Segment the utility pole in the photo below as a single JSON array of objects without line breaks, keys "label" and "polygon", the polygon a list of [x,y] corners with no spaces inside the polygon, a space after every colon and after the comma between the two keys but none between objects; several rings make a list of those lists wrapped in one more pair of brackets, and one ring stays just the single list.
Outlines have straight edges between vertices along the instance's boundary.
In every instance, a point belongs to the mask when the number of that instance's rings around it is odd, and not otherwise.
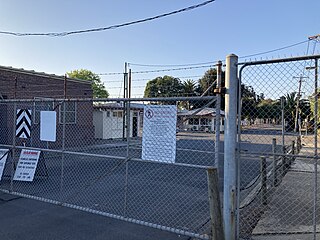
[{"label": "utility pole", "polygon": [[294,131],[297,132],[298,132],[299,125],[298,122],[300,118],[299,111],[299,105],[301,94],[301,88],[302,82],[304,78],[308,78],[307,77],[303,77],[302,75],[299,77],[293,77],[294,79],[298,78],[299,80],[298,94],[297,96],[296,111],[295,120]]},{"label": "utility pole", "polygon": [[67,97],[67,74],[65,74],[64,77],[64,99],[68,98]]}]

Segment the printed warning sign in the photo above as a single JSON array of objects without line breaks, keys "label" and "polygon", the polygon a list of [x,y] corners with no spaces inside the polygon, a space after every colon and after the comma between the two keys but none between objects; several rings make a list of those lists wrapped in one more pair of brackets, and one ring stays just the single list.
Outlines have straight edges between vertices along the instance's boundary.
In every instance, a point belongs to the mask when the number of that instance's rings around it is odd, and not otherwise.
[{"label": "printed warning sign", "polygon": [[167,162],[175,162],[176,150],[176,133],[177,113],[177,109],[176,105],[146,105],[144,108],[143,135],[142,142],[142,160],[149,160]]},{"label": "printed warning sign", "polygon": [[1,181],[2,177],[5,166],[8,154],[8,149],[0,149],[0,179]]},{"label": "printed warning sign", "polygon": [[40,155],[41,151],[32,150],[22,149],[13,180],[22,181],[33,181],[38,162]]},{"label": "printed warning sign", "polygon": [[54,111],[41,111],[40,114],[40,140],[43,141],[48,141],[55,142],[56,140],[56,112]]}]

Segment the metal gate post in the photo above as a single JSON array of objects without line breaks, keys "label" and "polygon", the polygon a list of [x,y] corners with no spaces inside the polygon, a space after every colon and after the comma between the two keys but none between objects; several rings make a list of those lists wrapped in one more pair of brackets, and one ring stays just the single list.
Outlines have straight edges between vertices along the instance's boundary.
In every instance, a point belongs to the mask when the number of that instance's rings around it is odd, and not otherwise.
[{"label": "metal gate post", "polygon": [[237,75],[237,69],[238,57],[233,54],[227,56],[226,61],[226,76],[225,85],[226,89],[225,102],[225,125],[224,148],[224,185],[223,214],[224,226],[225,240],[235,240],[235,232],[236,228],[235,224],[236,196],[236,154],[237,140],[236,142],[237,134],[237,88],[238,84]]},{"label": "metal gate post", "polygon": [[223,159],[220,158],[220,136],[221,108],[221,93],[220,88],[221,90],[222,74],[222,63],[220,60],[217,65],[217,83],[216,88],[218,91],[216,94],[216,116],[215,135],[215,164],[218,168],[219,184],[221,179],[223,178]]},{"label": "metal gate post", "polygon": [[17,109],[17,104],[18,103],[14,102],[13,111],[13,118],[12,137],[12,156],[11,169],[10,173],[11,171],[10,178],[11,176],[10,183],[10,190],[8,191],[12,192],[13,190],[13,180],[15,169],[15,160],[16,142],[16,127]]},{"label": "metal gate post", "polygon": [[314,93],[315,97],[314,116],[314,158],[315,156],[314,163],[314,173],[315,171],[314,180],[314,197],[313,218],[313,236],[314,240],[318,239],[317,238],[317,211],[318,191],[318,175],[317,177],[318,171],[318,116],[318,99],[318,70],[318,60],[320,59],[315,59],[315,74]]},{"label": "metal gate post", "polygon": [[60,191],[60,197],[61,201],[63,201],[64,179],[64,174],[65,155],[65,151],[66,133],[66,101],[63,101],[61,107],[62,107],[61,112],[63,112],[62,127],[62,143],[61,147],[62,149],[61,166]]}]

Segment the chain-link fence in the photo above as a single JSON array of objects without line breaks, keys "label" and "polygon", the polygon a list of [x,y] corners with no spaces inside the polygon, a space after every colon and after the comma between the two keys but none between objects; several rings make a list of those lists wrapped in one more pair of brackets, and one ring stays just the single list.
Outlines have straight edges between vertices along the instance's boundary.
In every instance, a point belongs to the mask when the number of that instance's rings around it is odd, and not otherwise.
[{"label": "chain-link fence", "polygon": [[285,59],[250,62],[240,65],[240,75],[241,87],[240,91],[241,107],[241,118],[238,118],[239,135],[238,194],[238,238],[243,239],[250,239],[256,235],[264,235],[265,239],[275,239],[274,236],[301,233],[309,235],[311,239],[316,239],[316,233],[320,231],[319,191],[318,133],[319,114],[318,109],[318,62],[320,55]]},{"label": "chain-link fence", "polygon": [[[220,141],[215,141],[216,117],[222,120],[219,127],[223,132],[224,112],[216,110],[216,97],[200,97],[188,98],[177,98],[131,99],[112,99],[94,100],[90,99],[62,100],[37,99],[33,100],[5,100],[1,102],[1,148],[6,152],[6,162],[0,185],[1,190],[20,195],[115,218],[206,240],[211,234],[208,188],[207,170],[216,164],[215,153],[216,145]],[[22,173],[27,175],[28,161],[21,152],[25,150],[40,152],[33,181],[25,181],[14,177],[20,162],[24,161]],[[55,125],[56,129],[55,140],[45,140],[42,135],[51,129],[42,129],[45,124],[41,114],[46,111],[54,112],[56,117]],[[29,125],[23,125],[30,136],[19,135],[18,126],[21,110],[31,113]]]}]

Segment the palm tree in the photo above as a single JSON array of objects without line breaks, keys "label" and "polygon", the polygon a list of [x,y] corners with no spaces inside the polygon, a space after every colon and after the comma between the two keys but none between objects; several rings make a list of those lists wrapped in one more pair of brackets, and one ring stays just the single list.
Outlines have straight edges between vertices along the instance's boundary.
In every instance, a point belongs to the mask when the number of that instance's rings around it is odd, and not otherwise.
[{"label": "palm tree", "polygon": [[[184,95],[189,97],[196,96],[197,96],[197,84],[191,79],[187,79],[187,80],[183,82],[183,87],[182,87]],[[192,105],[194,105],[193,101],[188,101],[180,103],[181,107],[185,108],[189,110],[193,108],[194,106]]]},{"label": "palm tree", "polygon": [[[284,107],[285,113],[285,120],[287,121],[289,130],[293,130],[295,123],[295,121],[299,121],[296,119],[297,97],[297,92],[293,92],[288,94],[285,97]],[[299,102],[299,112],[301,121],[310,117],[311,111],[310,104],[309,100],[305,99],[300,99]]]},{"label": "palm tree", "polygon": [[187,79],[183,84],[183,91],[186,96],[192,96],[196,95],[196,83],[191,79]]}]

